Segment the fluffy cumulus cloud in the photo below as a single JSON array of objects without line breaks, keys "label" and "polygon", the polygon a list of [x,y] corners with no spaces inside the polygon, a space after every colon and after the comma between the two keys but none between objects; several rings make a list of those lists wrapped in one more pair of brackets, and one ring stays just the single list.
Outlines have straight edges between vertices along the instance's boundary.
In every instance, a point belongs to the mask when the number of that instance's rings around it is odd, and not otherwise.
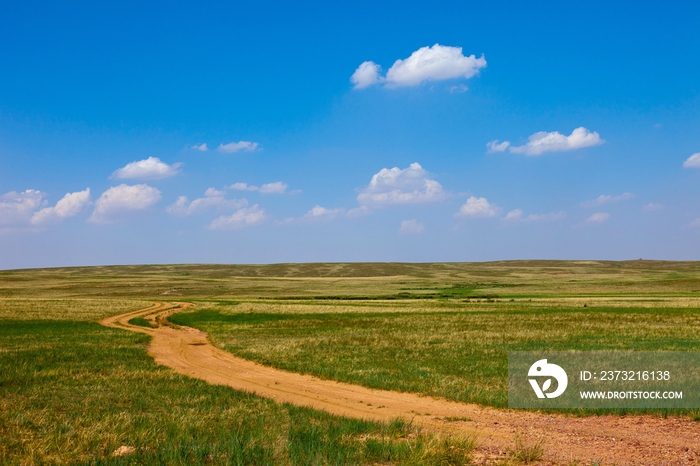
[{"label": "fluffy cumulus cloud", "polygon": [[123,184],[115,187],[112,187],[105,191],[95,203],[95,208],[89,221],[95,223],[110,223],[133,212],[143,211],[161,200],[161,192],[157,189],[146,184],[132,185]]},{"label": "fluffy cumulus cloud", "polygon": [[358,67],[349,80],[354,84],[354,89],[363,89],[379,83],[383,81],[383,79],[380,74],[381,68],[380,66],[371,61],[365,61]]},{"label": "fluffy cumulus cloud", "polygon": [[380,75],[381,67],[372,61],[366,61],[361,64],[352,75],[351,80],[355,89],[361,89],[381,83],[390,88],[413,86],[417,86],[424,82],[445,80],[457,78],[470,78],[476,75],[480,69],[486,67],[487,63],[484,57],[476,58],[475,55],[465,56],[461,47],[444,46],[437,44],[431,47],[423,47],[412,53],[410,57],[403,60],[399,59],[389,69],[384,77]]},{"label": "fluffy cumulus cloud", "polygon": [[481,197],[479,198],[472,196],[467,199],[466,203],[461,206],[459,211],[454,215],[457,217],[470,217],[474,218],[479,217],[496,217],[501,211],[500,207],[494,205],[488,202],[487,198]]},{"label": "fluffy cumulus cloud", "polygon": [[88,188],[82,191],[72,193],[68,193],[52,207],[46,207],[34,213],[31,219],[31,225],[40,226],[59,223],[66,218],[72,217],[80,213],[86,206],[90,204],[90,189]]},{"label": "fluffy cumulus cloud", "polygon": [[284,194],[289,186],[283,182],[276,182],[264,184],[260,186],[249,185],[243,182],[238,182],[226,187],[227,189],[247,191],[255,191],[259,192],[263,194]]},{"label": "fluffy cumulus cloud", "polygon": [[396,204],[408,204],[432,202],[443,199],[445,195],[441,185],[425,170],[417,163],[412,163],[408,168],[402,169],[396,167],[389,169],[385,167],[373,176],[368,186],[362,190],[357,197],[359,204],[369,206],[378,206]]},{"label": "fluffy cumulus cloud", "polygon": [[598,212],[600,213],[595,213],[588,217],[586,221],[589,223],[599,224],[608,221],[610,217],[610,214],[605,212]]},{"label": "fluffy cumulus cloud", "polygon": [[181,163],[177,163],[170,165],[155,157],[150,157],[147,159],[129,163],[124,167],[117,170],[111,175],[111,178],[124,179],[160,179],[175,176],[180,172]]},{"label": "fluffy cumulus cloud", "polygon": [[521,209],[516,209],[508,212],[504,218],[503,216],[503,220],[509,222],[528,222],[549,221],[553,221],[563,219],[565,216],[565,212],[562,211],[558,212],[554,212],[546,214],[531,214],[525,217]]},{"label": "fluffy cumulus cloud", "polygon": [[587,208],[595,207],[611,203],[634,199],[636,195],[626,192],[616,196],[610,195],[602,195],[595,199],[581,203],[581,206]]},{"label": "fluffy cumulus cloud", "polygon": [[692,155],[683,163],[683,167],[686,168],[700,168],[700,152]]},{"label": "fluffy cumulus cloud", "polygon": [[198,198],[190,202],[186,196],[181,196],[177,198],[176,202],[167,207],[166,210],[170,214],[183,217],[204,212],[211,209],[216,209],[220,210],[227,209],[234,210],[246,206],[248,203],[246,199],[225,199],[225,192],[212,188],[206,190],[204,197]]},{"label": "fluffy cumulus cloud", "polygon": [[400,225],[399,233],[403,235],[418,234],[422,233],[424,230],[424,224],[420,223],[415,219],[411,219],[409,220],[403,220]]},{"label": "fluffy cumulus cloud", "polygon": [[29,189],[22,192],[18,192],[12,191],[0,196],[0,226],[13,226],[26,225],[30,220],[37,208],[45,205],[44,194],[37,190]]},{"label": "fluffy cumulus cloud", "polygon": [[216,150],[220,152],[226,153],[245,152],[251,152],[257,149],[259,145],[257,142],[243,141],[237,142],[231,142],[227,144],[220,144]]},{"label": "fluffy cumulus cloud", "polygon": [[521,153],[530,156],[538,156],[546,152],[558,152],[574,150],[592,146],[597,146],[605,142],[597,132],[588,130],[582,126],[573,130],[569,136],[564,135],[556,131],[552,132],[538,132],[530,136],[526,144],[519,146],[514,146],[508,141],[500,142],[496,140],[487,143],[488,151],[492,153],[497,152],[503,152],[507,150],[512,153]]},{"label": "fluffy cumulus cloud", "polygon": [[250,207],[242,208],[230,215],[223,215],[211,222],[207,228],[211,230],[235,230],[260,224],[266,220],[267,216],[264,210],[259,207],[260,206],[256,204]]}]

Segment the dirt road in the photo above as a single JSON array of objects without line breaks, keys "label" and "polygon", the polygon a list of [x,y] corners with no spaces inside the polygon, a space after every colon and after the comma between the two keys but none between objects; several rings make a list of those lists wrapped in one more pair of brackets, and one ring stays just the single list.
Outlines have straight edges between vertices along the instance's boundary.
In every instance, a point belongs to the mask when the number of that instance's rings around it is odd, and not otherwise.
[{"label": "dirt road", "polygon": [[[643,416],[603,416],[580,418],[483,407],[412,394],[370,389],[360,386],[326,380],[263,366],[234,356],[213,346],[208,340],[206,333],[187,327],[166,326],[167,316],[191,305],[184,303],[158,303],[148,308],[105,319],[99,323],[106,326],[144,333],[152,336],[149,352],[157,363],[171,368],[182,374],[270,398],[278,402],[324,410],[335,415],[381,421],[403,418],[429,429],[451,432],[476,432],[479,440],[475,460],[477,464],[496,464],[513,446],[516,433],[523,438],[536,439],[544,436],[545,458],[540,464],[569,464],[578,459],[584,465],[602,459],[601,465],[700,465],[700,424],[687,418]],[[157,327],[149,328],[129,324],[128,320],[141,315]]]}]

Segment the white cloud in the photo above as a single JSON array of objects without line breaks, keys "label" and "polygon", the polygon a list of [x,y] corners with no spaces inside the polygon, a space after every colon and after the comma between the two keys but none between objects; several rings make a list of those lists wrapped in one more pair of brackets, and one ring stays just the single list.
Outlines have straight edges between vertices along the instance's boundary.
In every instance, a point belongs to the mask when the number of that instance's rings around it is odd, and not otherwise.
[{"label": "white cloud", "polygon": [[37,190],[29,189],[19,193],[12,191],[0,196],[0,225],[12,226],[25,224],[29,222],[35,210],[39,207],[46,204],[44,200],[44,193]]},{"label": "white cloud", "polygon": [[483,197],[479,198],[472,196],[467,199],[466,203],[461,206],[459,211],[454,215],[457,217],[493,217],[499,214],[501,210],[499,207],[489,203],[487,199]]},{"label": "white cloud", "polygon": [[348,210],[347,215],[348,217],[353,218],[359,217],[371,214],[372,213],[371,209],[367,206],[365,205],[361,205],[361,206],[354,208]]},{"label": "white cloud", "polygon": [[495,140],[488,143],[487,144],[488,152],[490,153],[503,152],[510,146],[510,142],[506,141],[502,142],[497,141],[499,140]]},{"label": "white cloud", "polygon": [[357,198],[358,202],[362,205],[372,205],[377,206],[395,204],[407,204],[431,202],[442,200],[445,196],[441,185],[426,171],[417,163],[412,163],[407,169],[400,169],[396,167],[389,169],[385,167],[373,176],[368,186],[361,191]]},{"label": "white cloud", "polygon": [[565,217],[566,215],[564,211],[557,212],[553,212],[546,214],[531,214],[525,217],[521,209],[514,209],[516,210],[509,211],[503,219],[504,221],[511,222],[526,222],[549,221],[554,221],[559,220]]},{"label": "white cloud", "polygon": [[607,221],[610,217],[609,213],[603,212],[598,212],[600,213],[595,213],[590,216],[587,220],[587,222],[594,223],[603,223]]},{"label": "white cloud", "polygon": [[181,163],[177,163],[169,165],[154,157],[149,157],[148,159],[132,162],[128,164],[124,167],[117,170],[111,175],[111,178],[124,179],[160,179],[175,176],[180,172]]},{"label": "white cloud", "polygon": [[245,152],[249,152],[253,151],[258,148],[258,142],[242,141],[237,142],[233,142],[226,144],[220,144],[216,150],[220,152],[229,153],[233,153],[241,151]]},{"label": "white cloud", "polygon": [[177,198],[176,202],[167,207],[166,210],[170,214],[183,217],[198,213],[201,213],[211,208],[224,209],[237,209],[246,206],[248,203],[246,199],[225,199],[225,193],[214,188],[210,188],[206,190],[204,197],[198,198],[190,202],[186,196],[181,196]]},{"label": "white cloud", "polygon": [[223,215],[211,222],[207,228],[211,230],[235,230],[250,226],[257,225],[265,221],[267,217],[264,210],[260,208],[258,204],[256,204],[250,207],[242,208],[230,215]]},{"label": "white cloud", "polygon": [[325,208],[319,205],[317,205],[314,207],[303,216],[300,218],[303,220],[329,220],[335,218],[339,215],[344,212],[344,208],[337,208],[331,209]]},{"label": "white cloud", "polygon": [[462,84],[458,85],[452,86],[448,89],[451,94],[456,93],[463,93],[469,90],[468,86],[464,85],[465,84]]},{"label": "white cloud", "polygon": [[349,80],[354,84],[354,89],[362,89],[378,83],[384,80],[380,75],[381,67],[372,61],[365,61],[358,67]]},{"label": "white cloud", "polygon": [[191,147],[192,149],[205,152],[209,150],[206,143],[201,143],[203,144],[196,144]]},{"label": "white cloud", "polygon": [[399,233],[403,235],[414,234],[421,234],[424,230],[424,224],[420,223],[415,219],[409,220],[403,220],[400,225]]},{"label": "white cloud", "polygon": [[597,132],[592,132],[584,127],[580,127],[573,130],[570,136],[566,136],[556,131],[552,132],[539,132],[530,136],[528,141],[525,145],[519,146],[513,146],[507,141],[500,143],[496,140],[487,144],[490,152],[501,152],[507,149],[512,153],[521,153],[532,156],[538,156],[546,152],[557,152],[573,150],[599,145],[605,142]]},{"label": "white cloud", "polygon": [[635,195],[626,191],[625,193],[616,196],[608,195],[602,195],[595,199],[581,203],[581,206],[587,208],[599,206],[606,204],[622,201],[633,199],[635,198]]},{"label": "white cloud", "polygon": [[264,184],[260,186],[249,185],[243,182],[238,182],[226,187],[228,189],[248,191],[257,191],[263,194],[284,194],[289,186],[285,182],[276,182]]},{"label": "white cloud", "polygon": [[242,182],[238,182],[226,187],[226,189],[240,190],[247,191],[258,191],[260,187],[248,185],[247,183]]},{"label": "white cloud", "polygon": [[642,208],[643,211],[649,211],[647,212],[656,211],[663,209],[663,205],[659,203],[649,203]]},{"label": "white cloud", "polygon": [[683,167],[686,168],[700,168],[700,152],[692,155],[683,163]]},{"label": "white cloud", "polygon": [[444,46],[436,44],[431,47],[423,47],[412,53],[410,57],[403,60],[397,60],[387,72],[385,77],[380,76],[380,66],[371,61],[364,61],[352,75],[351,80],[355,85],[355,89],[362,89],[378,83],[385,83],[386,87],[393,88],[419,85],[427,81],[438,81],[457,78],[471,78],[487,65],[485,57],[476,58],[475,55],[464,56],[461,47]]},{"label": "white cloud", "polygon": [[520,209],[514,209],[516,210],[509,211],[504,218],[504,220],[509,221],[518,221],[522,220],[523,215],[523,211]]},{"label": "white cloud", "polygon": [[115,187],[112,187],[105,191],[95,203],[95,208],[89,221],[95,223],[109,223],[131,212],[144,210],[161,200],[161,194],[159,190],[146,184],[132,185],[123,184]]},{"label": "white cloud", "polygon": [[263,194],[284,194],[288,186],[286,183],[280,182],[275,182],[271,183],[263,184],[260,188],[260,192]]},{"label": "white cloud", "polygon": [[524,218],[524,221],[553,221],[563,219],[567,215],[562,210],[558,212],[553,212],[545,214],[531,214]]},{"label": "white cloud", "polygon": [[58,223],[66,218],[72,217],[81,212],[84,207],[90,204],[90,189],[86,188],[85,190],[72,193],[68,193],[53,207],[48,207],[44,208],[39,211],[34,213],[31,219],[31,223],[36,226]]},{"label": "white cloud", "polygon": [[690,225],[690,226],[695,227],[700,227],[700,218],[697,218],[691,222]]}]

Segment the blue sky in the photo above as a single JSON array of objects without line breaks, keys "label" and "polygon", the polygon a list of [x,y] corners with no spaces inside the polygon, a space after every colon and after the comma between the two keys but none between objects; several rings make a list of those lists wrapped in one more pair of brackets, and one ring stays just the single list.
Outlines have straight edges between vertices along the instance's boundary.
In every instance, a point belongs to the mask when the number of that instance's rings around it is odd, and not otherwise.
[{"label": "blue sky", "polygon": [[473,261],[511,259],[700,259],[700,154],[700,106],[700,5],[656,2],[563,4],[559,2],[354,3],[350,4],[253,2],[229,3],[62,2],[6,2],[0,5],[0,268],[127,263],[345,261]]}]

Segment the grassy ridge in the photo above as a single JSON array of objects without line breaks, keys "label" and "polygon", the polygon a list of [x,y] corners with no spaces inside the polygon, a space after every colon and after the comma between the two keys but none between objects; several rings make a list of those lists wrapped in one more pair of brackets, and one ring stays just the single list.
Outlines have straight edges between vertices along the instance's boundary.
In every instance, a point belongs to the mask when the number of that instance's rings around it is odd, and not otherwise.
[{"label": "grassy ridge", "polygon": [[207,331],[215,344],[239,356],[283,369],[381,389],[406,391],[434,395],[454,400],[503,407],[507,406],[507,352],[511,350],[601,350],[606,349],[687,351],[700,349],[700,314],[695,309],[597,308],[523,309],[505,302],[502,310],[481,311],[455,306],[442,312],[421,310],[424,303],[412,302],[413,311],[391,312],[313,313],[235,313],[236,308],[228,306],[228,310],[206,309],[170,316],[176,324],[192,326]]},{"label": "grassy ridge", "polygon": [[444,293],[462,296],[498,296],[502,298],[525,297],[606,296],[680,296],[700,298],[700,262],[627,261],[623,262],[591,261],[505,261],[485,263],[435,263],[431,264],[375,263],[238,265],[187,265],[86,267],[0,271],[0,298],[13,298],[172,299],[195,299],[243,297],[256,298],[365,297],[407,296],[436,297]]}]

